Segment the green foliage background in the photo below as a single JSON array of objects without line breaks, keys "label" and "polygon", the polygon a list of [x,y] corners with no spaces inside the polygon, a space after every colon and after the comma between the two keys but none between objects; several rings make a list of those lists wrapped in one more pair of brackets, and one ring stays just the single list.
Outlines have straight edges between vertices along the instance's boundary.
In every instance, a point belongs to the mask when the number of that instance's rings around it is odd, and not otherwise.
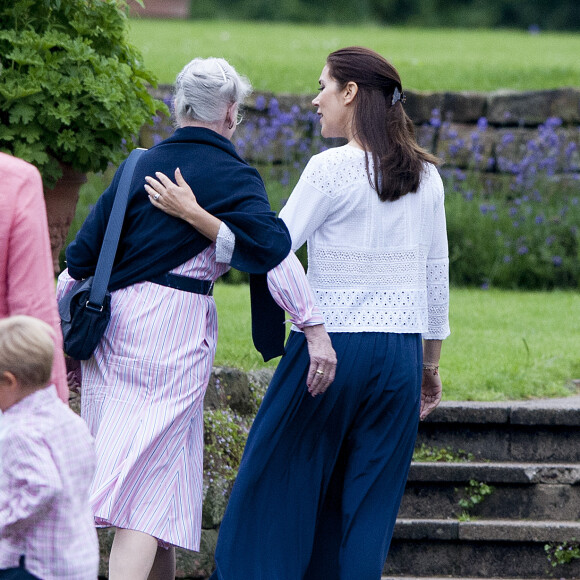
[{"label": "green foliage background", "polygon": [[487,0],[360,0],[356,3],[349,0],[329,0],[322,2],[315,0],[282,0],[275,2],[268,0],[206,0],[202,2],[192,2],[192,14],[194,18],[205,17],[215,17],[272,21],[311,22],[374,22],[382,24],[396,24],[438,27],[442,26],[527,28],[531,26],[540,26],[545,29],[576,30],[580,28],[580,6],[576,0]]},{"label": "green foliage background", "polygon": [[153,100],[147,86],[156,82],[154,76],[146,70],[139,52],[127,40],[127,19],[122,0],[0,0],[0,149],[33,163],[41,171],[46,186],[51,187],[61,173],[59,162],[65,163],[82,172],[104,170],[110,162],[120,162],[126,153],[123,143],[138,134],[141,127],[164,105]]}]

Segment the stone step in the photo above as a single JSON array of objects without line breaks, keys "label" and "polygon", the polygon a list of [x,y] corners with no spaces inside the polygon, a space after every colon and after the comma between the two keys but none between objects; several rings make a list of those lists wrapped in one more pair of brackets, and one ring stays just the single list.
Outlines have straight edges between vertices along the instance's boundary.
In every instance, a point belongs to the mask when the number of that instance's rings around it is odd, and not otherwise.
[{"label": "stone step", "polygon": [[[488,463],[412,463],[407,484],[399,513],[401,518],[456,518],[466,511],[473,517],[513,519],[558,520],[580,520],[580,464]],[[480,482],[492,487],[491,493],[483,495],[480,503],[471,502],[467,507],[459,503],[480,492]]]},{"label": "stone step", "polygon": [[[391,575],[387,576],[382,576],[380,580],[481,580],[481,578],[464,578],[466,577],[458,578],[453,578],[449,576],[439,576],[435,577],[431,576],[427,577],[411,576],[396,576]],[[508,578],[501,578],[497,577],[491,578],[487,577],[486,580],[545,580],[544,577],[537,577],[524,579]]]},{"label": "stone step", "polygon": [[463,402],[445,401],[420,425],[417,445],[445,448],[470,453],[478,460],[533,462],[580,463],[580,395],[567,398],[539,400],[521,402],[517,401],[487,403],[483,402]]},{"label": "stone step", "polygon": [[560,544],[580,537],[580,522],[543,521],[480,520],[474,521],[402,519],[397,521],[389,555],[384,571],[386,576],[429,577],[444,576],[458,578],[507,578],[520,579],[564,577],[568,580],[580,577],[580,560],[576,559],[567,564],[553,568],[548,560],[545,548],[547,544]]}]

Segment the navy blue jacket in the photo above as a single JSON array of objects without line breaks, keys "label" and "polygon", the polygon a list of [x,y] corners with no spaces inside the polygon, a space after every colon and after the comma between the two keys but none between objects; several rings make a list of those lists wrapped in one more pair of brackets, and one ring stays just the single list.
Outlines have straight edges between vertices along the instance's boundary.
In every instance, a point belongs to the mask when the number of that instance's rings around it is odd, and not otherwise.
[{"label": "navy blue jacket", "polygon": [[[108,287],[110,291],[125,287],[171,270],[203,251],[211,242],[183,220],[168,215],[151,204],[145,191],[145,176],[155,176],[155,171],[161,171],[173,180],[175,169],[179,167],[184,178],[193,190],[200,205],[227,224],[236,237],[231,267],[250,273],[252,313],[252,335],[256,347],[266,360],[284,353],[284,314],[269,294],[265,274],[280,263],[290,252],[291,239],[285,224],[271,210],[263,182],[258,172],[239,157],[230,141],[210,129],[187,127],[179,129],[170,137],[145,152],[138,160],[131,185],[125,218]],[[94,275],[106,228],[124,163],[116,173],[110,186],[100,197],[66,252],[68,273],[78,280]]]},{"label": "navy blue jacket", "polygon": [[[170,216],[152,205],[144,188],[146,175],[154,177],[157,170],[174,180],[175,169],[179,167],[184,178],[193,190],[200,205],[227,224],[237,237],[231,264],[233,268],[253,274],[263,274],[277,265],[288,255],[291,245],[290,235],[283,221],[271,210],[263,182],[258,172],[238,156],[232,143],[215,132],[204,128],[187,127],[179,129],[169,138],[154,146],[143,154],[137,163],[132,183],[123,227],[109,285],[109,290],[115,290],[169,271],[196,255],[212,243],[183,220]],[[102,194],[73,241],[65,251],[69,275],[78,280],[94,274],[100,250],[123,165],[117,171],[109,188]]]}]

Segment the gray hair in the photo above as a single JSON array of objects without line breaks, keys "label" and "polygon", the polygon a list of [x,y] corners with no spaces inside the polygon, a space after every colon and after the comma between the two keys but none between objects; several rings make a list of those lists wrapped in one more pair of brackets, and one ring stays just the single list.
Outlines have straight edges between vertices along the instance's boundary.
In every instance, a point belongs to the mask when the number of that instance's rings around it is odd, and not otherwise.
[{"label": "gray hair", "polygon": [[177,123],[181,125],[188,120],[208,122],[214,122],[222,120],[225,116],[227,108],[232,104],[236,103],[241,106],[244,100],[251,92],[252,88],[248,79],[239,75],[234,68],[224,58],[195,58],[185,66],[177,77],[175,85],[175,116]]}]

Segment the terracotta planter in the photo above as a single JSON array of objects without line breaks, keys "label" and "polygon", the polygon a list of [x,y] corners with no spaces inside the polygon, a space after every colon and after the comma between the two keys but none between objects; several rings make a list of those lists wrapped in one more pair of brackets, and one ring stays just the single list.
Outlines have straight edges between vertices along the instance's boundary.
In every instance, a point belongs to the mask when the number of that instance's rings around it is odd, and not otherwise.
[{"label": "terracotta planter", "polygon": [[55,275],[60,272],[59,255],[65,244],[69,229],[75,214],[80,188],[87,180],[86,174],[73,170],[70,166],[62,165],[63,175],[52,189],[45,189],[44,192],[51,246]]},{"label": "terracotta planter", "polygon": [[145,0],[143,8],[133,0],[129,0],[130,16],[139,16],[147,18],[168,18],[185,19],[189,18],[191,0]]}]

